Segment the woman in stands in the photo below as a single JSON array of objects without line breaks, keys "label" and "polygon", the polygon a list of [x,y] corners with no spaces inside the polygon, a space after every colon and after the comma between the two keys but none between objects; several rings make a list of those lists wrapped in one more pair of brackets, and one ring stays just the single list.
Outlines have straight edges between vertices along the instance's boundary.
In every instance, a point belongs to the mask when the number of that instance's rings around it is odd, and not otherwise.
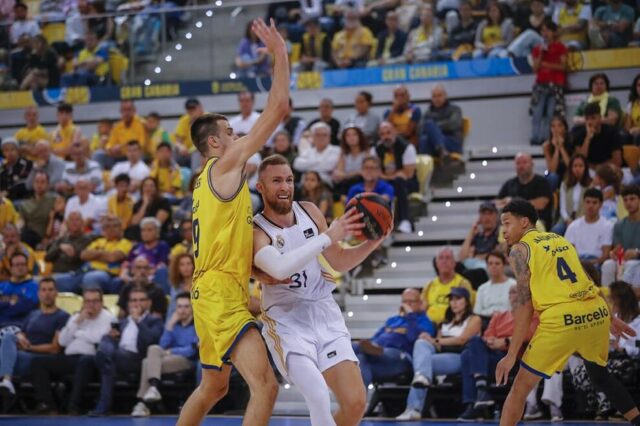
[{"label": "woman in stands", "polygon": [[586,157],[581,154],[576,154],[571,157],[568,166],[568,172],[560,187],[560,193],[559,197],[560,207],[560,216],[558,221],[553,227],[551,231],[560,235],[564,235],[569,224],[577,218],[582,216],[582,201],[584,192],[591,184],[592,180],[589,173]]},{"label": "woman in stands", "polygon": [[342,133],[341,142],[341,146],[342,152],[336,169],[331,176],[335,185],[334,192],[345,196],[352,185],[362,181],[361,171],[363,159],[369,154],[369,146],[368,141],[362,130],[358,127],[352,126],[344,129]]},{"label": "woman in stands", "polygon": [[245,32],[245,36],[241,41],[237,49],[235,64],[239,77],[243,77],[252,78],[258,76],[264,76],[269,75],[270,65],[269,55],[264,51],[258,50],[264,46],[251,29],[252,21],[247,23]]},{"label": "woman in stands", "polygon": [[432,385],[434,376],[459,374],[461,370],[461,353],[464,346],[472,337],[480,334],[482,321],[479,316],[473,314],[473,307],[470,301],[470,295],[468,290],[462,287],[453,287],[449,295],[450,302],[446,312],[444,322],[441,324],[436,339],[426,333],[422,333],[414,345],[413,356],[413,362],[414,376],[408,397],[406,410],[395,419],[400,420],[419,420],[424,407],[428,387]]},{"label": "woman in stands", "polygon": [[[640,350],[636,345],[635,338],[622,338],[610,340],[609,357],[607,368],[621,383],[631,386],[636,384],[637,374],[637,360],[640,354]],[[619,281],[609,285],[610,291],[609,301],[613,315],[621,319],[631,327],[640,335],[640,310],[633,287],[625,282]],[[572,380],[575,388],[585,393],[587,405],[592,413],[595,407],[597,420],[607,420],[614,412],[609,401],[604,394],[595,390],[582,362],[575,360],[575,365],[571,367]]]},{"label": "woman in stands", "polygon": [[291,166],[297,155],[296,148],[292,145],[291,141],[291,137],[290,133],[286,130],[280,130],[274,135],[273,140],[273,154],[277,154],[281,155],[287,159]]},{"label": "woman in stands", "polygon": [[60,80],[60,73],[58,65],[58,56],[54,50],[50,47],[46,38],[38,33],[32,40],[32,49],[23,72],[24,77],[21,84],[21,90],[40,90],[46,87],[58,87]]},{"label": "woman in stands", "polygon": [[542,146],[547,169],[548,173],[546,177],[553,191],[557,190],[564,178],[566,171],[569,166],[571,154],[573,150],[570,143],[568,126],[566,121],[562,116],[554,115],[551,121],[550,128],[550,138],[544,142]]},{"label": "woman in stands", "polygon": [[[640,73],[634,79],[630,89],[629,98],[629,102],[626,109],[625,123],[624,128],[629,133],[631,141],[635,146],[640,146]],[[637,169],[637,164],[636,167],[632,167],[632,170]]]},{"label": "woman in stands", "polygon": [[191,292],[192,278],[194,270],[195,269],[193,255],[186,253],[180,253],[170,259],[169,271],[170,293],[170,301],[166,317],[167,319],[171,318],[176,306],[176,296],[183,292]]},{"label": "woman in stands", "polygon": [[584,108],[590,103],[595,102],[599,103],[602,116],[602,124],[610,125],[620,128],[621,124],[621,120],[623,113],[619,100],[614,96],[609,93],[610,87],[610,82],[608,76],[604,73],[597,73],[590,77],[589,82],[590,93],[586,100],[581,103],[577,109],[573,118],[573,122],[574,126],[585,125],[585,121]]},{"label": "woman in stands", "polygon": [[166,198],[162,197],[159,191],[157,182],[154,178],[148,177],[142,180],[140,188],[140,200],[134,204],[131,225],[125,232],[125,237],[130,240],[140,241],[140,230],[139,225],[143,218],[148,217],[154,217],[160,221],[161,226],[162,239],[166,240],[172,223],[172,211],[170,203]]},{"label": "woman in stands", "polygon": [[327,188],[317,172],[313,171],[308,171],[303,176],[302,180],[301,201],[309,201],[316,205],[324,215],[328,223],[331,223],[333,216],[333,197],[331,192]]},{"label": "woman in stands", "polygon": [[514,27],[511,19],[506,17],[501,5],[497,2],[490,2],[487,8],[487,18],[481,22],[477,29],[475,44],[476,49],[473,53],[473,58],[481,58],[486,57],[491,58],[505,55],[507,47],[514,37]]}]

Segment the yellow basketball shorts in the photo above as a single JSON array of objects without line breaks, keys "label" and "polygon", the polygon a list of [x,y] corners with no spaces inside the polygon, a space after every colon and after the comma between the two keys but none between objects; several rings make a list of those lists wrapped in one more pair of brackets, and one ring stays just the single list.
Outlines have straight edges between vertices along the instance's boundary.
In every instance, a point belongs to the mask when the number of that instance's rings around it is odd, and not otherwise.
[{"label": "yellow basketball shorts", "polygon": [[191,299],[193,308],[195,329],[199,339],[199,352],[202,368],[220,370],[225,363],[229,365],[232,351],[246,331],[251,327],[257,327],[255,318],[248,310],[249,297],[247,288],[245,288],[229,275],[212,272],[207,272],[194,282],[191,292]]},{"label": "yellow basketball shorts", "polygon": [[542,312],[539,325],[522,358],[521,365],[531,372],[547,379],[556,372],[562,371],[570,356],[575,354],[586,360],[605,367],[608,359],[609,341],[609,332],[611,317],[608,305],[600,296],[586,301],[578,301],[556,305]]}]

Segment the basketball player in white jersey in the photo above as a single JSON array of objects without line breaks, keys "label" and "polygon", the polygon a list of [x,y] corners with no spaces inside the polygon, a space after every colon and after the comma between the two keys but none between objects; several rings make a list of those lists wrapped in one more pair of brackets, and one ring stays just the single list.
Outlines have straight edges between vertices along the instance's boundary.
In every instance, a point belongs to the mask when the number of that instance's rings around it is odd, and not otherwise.
[{"label": "basketball player in white jersey", "polygon": [[[350,426],[359,424],[364,412],[366,401],[365,388],[351,343],[351,339],[340,310],[332,296],[335,284],[331,275],[323,269],[318,260],[320,253],[335,270],[345,272],[360,264],[384,240],[369,241],[352,248],[343,248],[337,243],[350,234],[358,235],[363,227],[361,214],[352,209],[328,227],[324,214],[311,202],[294,202],[294,176],[285,157],[274,155],[264,159],[259,168],[259,179],[257,185],[265,206],[263,212],[254,216],[254,265],[272,277],[287,282],[262,286],[263,335],[278,369],[287,380],[296,386],[303,395],[308,406],[313,426]],[[331,416],[329,387],[333,392],[339,404],[339,410]]]}]

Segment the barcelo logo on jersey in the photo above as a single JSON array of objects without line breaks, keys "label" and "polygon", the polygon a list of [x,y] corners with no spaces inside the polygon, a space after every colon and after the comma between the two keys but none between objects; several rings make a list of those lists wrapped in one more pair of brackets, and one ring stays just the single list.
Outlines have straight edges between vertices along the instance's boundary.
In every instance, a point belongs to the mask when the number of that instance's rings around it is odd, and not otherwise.
[{"label": "barcelo logo on jersey", "polygon": [[601,320],[608,317],[609,313],[606,308],[600,307],[598,310],[587,314],[579,315],[565,314],[563,320],[564,318],[564,325],[568,326],[571,325],[578,325],[588,323],[595,321]]}]

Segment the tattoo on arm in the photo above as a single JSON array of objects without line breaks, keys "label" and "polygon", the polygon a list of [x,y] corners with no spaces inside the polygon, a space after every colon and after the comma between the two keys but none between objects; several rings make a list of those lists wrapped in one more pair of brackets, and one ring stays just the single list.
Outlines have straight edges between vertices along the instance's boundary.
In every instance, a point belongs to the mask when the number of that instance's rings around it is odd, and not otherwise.
[{"label": "tattoo on arm", "polygon": [[516,277],[518,296],[518,302],[521,304],[525,303],[531,300],[530,281],[531,274],[527,263],[528,251],[527,247],[522,244],[516,244],[510,251],[509,259]]}]

